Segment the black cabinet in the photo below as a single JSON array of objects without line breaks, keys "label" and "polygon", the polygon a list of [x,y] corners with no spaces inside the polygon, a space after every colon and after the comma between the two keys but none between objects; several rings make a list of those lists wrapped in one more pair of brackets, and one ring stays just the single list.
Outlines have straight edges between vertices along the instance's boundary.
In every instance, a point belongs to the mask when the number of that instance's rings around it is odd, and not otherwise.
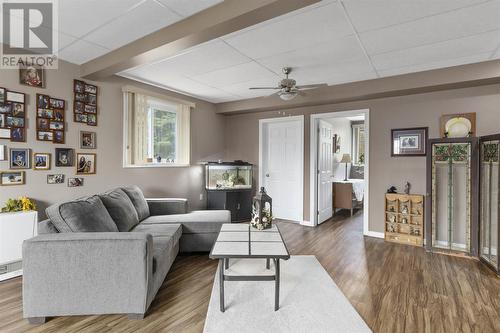
[{"label": "black cabinet", "polygon": [[217,210],[229,210],[231,213],[231,222],[240,222],[249,221],[251,217],[252,205],[252,200],[251,189],[247,190],[226,190],[228,191],[221,190],[207,191],[208,209]]}]

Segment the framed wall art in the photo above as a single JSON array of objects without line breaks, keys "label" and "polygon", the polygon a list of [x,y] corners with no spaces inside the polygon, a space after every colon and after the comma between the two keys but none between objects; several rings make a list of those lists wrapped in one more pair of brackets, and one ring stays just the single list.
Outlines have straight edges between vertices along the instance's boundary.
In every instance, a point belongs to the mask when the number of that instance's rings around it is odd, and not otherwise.
[{"label": "framed wall art", "polygon": [[36,170],[50,170],[51,160],[51,154],[47,153],[34,153],[33,156],[33,169]]},{"label": "framed wall art", "polygon": [[80,131],[80,148],[83,149],[96,149],[96,132]]},{"label": "framed wall art", "polygon": [[55,166],[58,167],[70,167],[74,166],[74,150],[71,148],[56,148],[55,151]]},{"label": "framed wall art", "polygon": [[10,169],[30,169],[30,155],[31,157],[30,149],[18,148],[11,148],[9,152],[9,157]]},{"label": "framed wall art", "polygon": [[21,185],[25,184],[25,172],[23,171],[10,171],[6,172],[1,172],[0,175],[0,185],[4,186],[13,185]]},{"label": "framed wall art", "polygon": [[76,158],[77,172],[75,172],[79,175],[83,175],[94,174],[96,173],[96,154],[94,153],[77,153]]},{"label": "framed wall art", "polygon": [[26,122],[26,117],[25,94],[8,90],[0,87],[0,139],[9,139],[13,142],[25,142],[26,140],[25,134]]},{"label": "framed wall art", "polygon": [[82,123],[86,124],[90,126],[97,126],[97,120],[98,108],[97,103],[98,97],[98,87],[80,80],[74,80],[74,121],[78,123]]},{"label": "framed wall art", "polygon": [[46,141],[58,144],[65,144],[65,100],[51,97],[43,94],[36,94],[36,137],[38,141]]},{"label": "framed wall art", "polygon": [[45,88],[45,71],[43,67],[35,65],[27,64],[29,65],[21,66],[19,68],[19,80],[20,84],[40,88]]},{"label": "framed wall art", "polygon": [[428,127],[419,127],[415,128],[393,129],[391,131],[391,157],[408,156],[426,156],[426,145],[428,137]]}]

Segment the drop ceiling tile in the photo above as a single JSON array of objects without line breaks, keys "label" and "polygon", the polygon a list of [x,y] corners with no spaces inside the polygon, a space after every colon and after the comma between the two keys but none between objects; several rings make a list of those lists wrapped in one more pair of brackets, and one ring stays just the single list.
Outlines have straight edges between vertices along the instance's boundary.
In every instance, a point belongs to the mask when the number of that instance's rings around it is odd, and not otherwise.
[{"label": "drop ceiling tile", "polygon": [[200,11],[204,10],[217,4],[223,2],[223,0],[158,0],[163,4],[168,7],[175,12],[179,14],[184,17],[190,16]]},{"label": "drop ceiling tile", "polygon": [[470,56],[463,57],[434,62],[427,63],[420,65],[396,68],[385,70],[379,71],[379,75],[383,77],[412,73],[430,70],[434,69],[443,68],[462,65],[480,62],[489,60],[488,59],[491,53],[487,53],[477,54]]},{"label": "drop ceiling tile", "polygon": [[215,87],[220,87],[248,81],[259,78],[266,77],[270,77],[274,79],[278,78],[278,76],[256,62],[250,62],[214,71],[191,77],[197,81]]},{"label": "drop ceiling tile", "polygon": [[123,14],[143,0],[122,0],[118,1],[114,0],[63,0],[58,2],[59,16],[59,30],[67,34],[77,37],[82,37],[94,29],[102,25]]},{"label": "drop ceiling tile", "polygon": [[150,73],[153,75],[166,75],[181,74],[185,76],[190,77],[233,66],[249,62],[249,58],[241,54],[222,41],[218,40],[213,40],[191,49],[183,53],[154,64],[140,67],[129,71],[139,75],[144,72]]},{"label": "drop ceiling tile", "polygon": [[358,32],[362,32],[398,24],[411,21],[431,15],[454,10],[460,8],[486,2],[490,0],[423,0],[399,1],[391,0],[369,1],[349,0],[343,2],[352,21]]},{"label": "drop ceiling tile", "polygon": [[451,59],[489,52],[493,52],[496,48],[500,39],[500,30],[483,34],[424,46],[392,52],[376,55],[371,57],[374,64],[377,70],[385,70],[402,67],[421,65],[434,62],[444,61]]},{"label": "drop ceiling tile", "polygon": [[276,87],[281,79],[278,75],[274,78],[269,77],[267,78],[259,78],[255,79],[245,82],[221,87],[221,89],[228,92],[238,96],[241,98],[251,98],[256,97],[267,96],[277,91],[278,90],[259,90],[250,90],[249,87]]},{"label": "drop ceiling tile", "polygon": [[244,54],[254,59],[261,58],[321,43],[336,38],[352,34],[352,30],[343,13],[339,6],[335,3],[328,4],[305,12],[299,15],[290,16],[240,34],[223,37],[228,43]]},{"label": "drop ceiling tile", "polygon": [[286,66],[291,67],[305,67],[323,64],[333,63],[358,59],[366,59],[361,47],[355,36],[351,35],[315,45],[259,59],[257,61],[277,73],[281,73],[281,69]]},{"label": "drop ceiling tile", "polygon": [[408,48],[458,38],[464,37],[491,31],[496,29],[500,29],[500,1],[494,1],[445,13],[402,24],[360,34],[360,37],[367,51],[370,55]]},{"label": "drop ceiling tile", "polygon": [[87,42],[83,40],[78,40],[78,41],[59,51],[59,58],[75,64],[82,64],[93,59],[102,55],[109,52],[110,50],[95,44]]},{"label": "drop ceiling tile", "polygon": [[110,49],[116,49],[137,39],[142,37],[182,19],[182,17],[165,7],[160,5],[152,0],[147,0],[138,6],[116,19],[85,36],[85,40],[101,45],[105,46]]}]

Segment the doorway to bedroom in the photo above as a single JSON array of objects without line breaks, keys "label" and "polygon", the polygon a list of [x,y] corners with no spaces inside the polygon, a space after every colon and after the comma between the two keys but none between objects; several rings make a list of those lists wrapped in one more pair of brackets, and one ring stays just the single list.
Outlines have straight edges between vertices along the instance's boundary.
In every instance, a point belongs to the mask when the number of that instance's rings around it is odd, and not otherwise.
[{"label": "doorway to bedroom", "polygon": [[354,110],[350,111],[329,113],[311,115],[311,185],[311,221],[315,226],[330,221],[336,221],[348,219],[362,220],[364,234],[368,234],[368,195],[368,191],[369,135],[369,110]]}]

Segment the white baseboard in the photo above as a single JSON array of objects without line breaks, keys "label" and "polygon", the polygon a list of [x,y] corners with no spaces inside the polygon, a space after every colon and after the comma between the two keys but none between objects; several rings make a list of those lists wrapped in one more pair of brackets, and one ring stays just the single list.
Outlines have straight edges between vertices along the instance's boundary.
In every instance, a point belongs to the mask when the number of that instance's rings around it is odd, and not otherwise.
[{"label": "white baseboard", "polygon": [[9,279],[23,275],[22,274],[22,268],[21,270],[13,271],[8,273],[2,274],[0,274],[0,281],[8,280]]},{"label": "white baseboard", "polygon": [[383,232],[367,231],[364,235],[369,237],[380,238],[384,238],[384,234]]},{"label": "white baseboard", "polygon": [[304,226],[314,227],[314,224],[310,221],[300,221],[300,224]]}]

